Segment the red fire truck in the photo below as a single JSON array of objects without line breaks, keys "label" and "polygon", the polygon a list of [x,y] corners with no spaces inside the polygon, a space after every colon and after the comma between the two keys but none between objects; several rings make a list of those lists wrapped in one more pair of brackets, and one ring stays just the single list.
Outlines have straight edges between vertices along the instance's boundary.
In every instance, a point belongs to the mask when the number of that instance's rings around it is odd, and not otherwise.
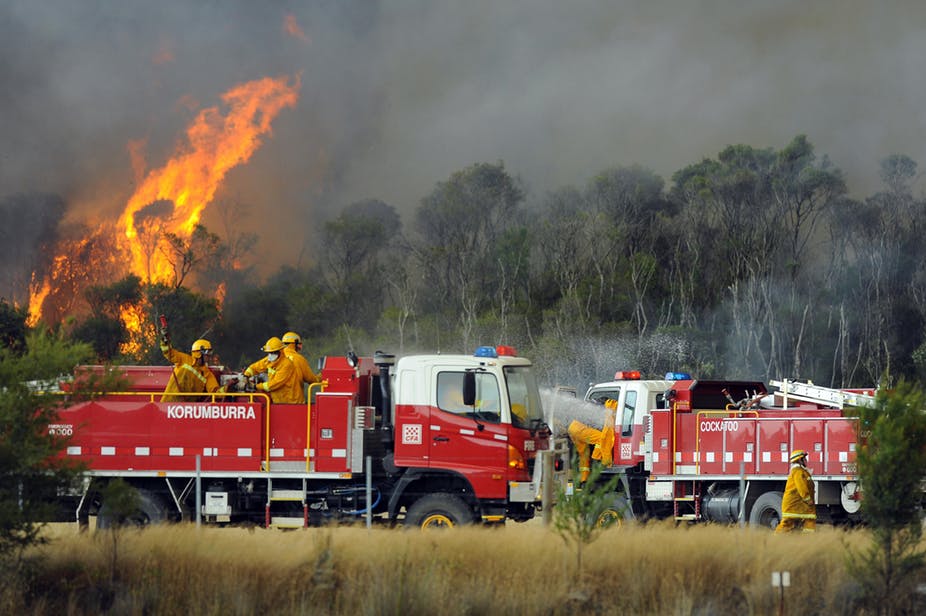
[{"label": "red fire truck", "polygon": [[[516,355],[514,348],[481,346],[474,355],[420,355],[400,358],[379,351],[372,357],[326,357],[321,372],[322,383],[311,387],[308,405],[273,404],[264,393],[195,394],[180,402],[160,402],[172,366],[121,367],[122,374],[132,383],[130,391],[109,393],[96,399],[64,404],[49,432],[71,436],[65,455],[86,464],[87,471],[81,492],[66,497],[72,518],[85,525],[94,514],[99,528],[114,524],[116,514],[102,498],[107,482],[120,477],[138,490],[140,507],[130,519],[139,524],[196,518],[209,523],[238,523],[298,527],[362,518],[367,513],[381,521],[423,527],[528,520],[539,503],[542,467],[537,456],[550,442],[531,362]],[[221,382],[234,376],[215,368]]]},{"label": "red fire truck", "polygon": [[860,509],[855,460],[858,422],[846,408],[873,404],[875,391],[834,389],[790,381],[770,381],[777,390],[770,393],[762,382],[697,380],[686,374],[671,373],[661,380],[641,380],[639,372],[618,372],[613,381],[590,386],[584,400],[601,404],[616,399],[613,466],[604,472],[619,475],[620,479],[613,505],[606,514],[618,518],[665,517],[691,521],[740,522],[774,527],[780,519],[782,494],[789,471],[789,452],[800,448],[809,452],[808,466],[815,480],[818,517],[836,522],[851,519]]}]

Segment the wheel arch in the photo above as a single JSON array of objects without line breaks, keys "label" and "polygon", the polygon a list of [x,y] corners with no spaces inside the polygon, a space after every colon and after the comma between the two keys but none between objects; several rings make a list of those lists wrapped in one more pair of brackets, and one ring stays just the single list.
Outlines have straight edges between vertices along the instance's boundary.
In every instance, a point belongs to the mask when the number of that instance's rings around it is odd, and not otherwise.
[{"label": "wheel arch", "polygon": [[389,498],[388,511],[389,519],[395,520],[402,507],[408,508],[417,500],[423,496],[436,493],[445,493],[460,497],[474,510],[478,512],[478,500],[470,483],[462,474],[451,472],[436,472],[423,469],[410,469],[399,478],[395,485]]}]

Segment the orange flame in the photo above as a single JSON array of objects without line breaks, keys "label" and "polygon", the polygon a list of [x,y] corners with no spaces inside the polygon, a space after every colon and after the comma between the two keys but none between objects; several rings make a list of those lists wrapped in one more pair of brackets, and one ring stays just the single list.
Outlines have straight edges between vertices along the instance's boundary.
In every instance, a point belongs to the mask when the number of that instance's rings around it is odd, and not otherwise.
[{"label": "orange flame", "polygon": [[[111,238],[112,229],[105,225],[79,242],[63,242],[56,250],[57,255],[44,277],[34,274],[30,285],[29,324],[34,326],[48,309],[46,302],[55,306],[59,319],[80,295],[81,288],[93,282],[92,275],[108,281],[104,272],[119,275],[113,268],[136,274],[145,282],[171,282],[175,273],[167,255],[171,253],[165,233],[188,240],[199,223],[203,210],[213,199],[226,174],[233,168],[248,161],[262,143],[262,137],[271,134],[271,123],[282,109],[296,106],[300,81],[298,76],[291,81],[285,77],[265,78],[237,85],[221,96],[227,110],[223,113],[218,106],[203,109],[186,130],[186,141],[178,145],[175,155],[160,168],[151,170],[142,178],[144,159],[141,142],[130,142],[128,146],[139,187],[130,198],[116,224],[121,232],[116,238],[118,250],[106,249],[102,238]],[[142,335],[142,316],[136,308],[123,308],[121,317],[133,340],[123,351],[132,352]]]},{"label": "orange flame", "polygon": [[[265,78],[236,86],[224,94],[222,99],[230,108],[224,117],[217,107],[203,109],[186,131],[187,144],[161,168],[150,171],[130,199],[118,223],[124,230],[123,248],[131,254],[131,271],[150,282],[169,282],[174,274],[173,267],[165,256],[164,231],[188,239],[199,223],[203,209],[211,202],[220,184],[229,170],[247,161],[261,144],[261,136],[271,133],[271,122],[283,108],[294,106],[298,99],[299,78],[290,86],[287,78]],[[145,216],[145,208],[159,201],[173,203],[173,213],[167,216],[155,211],[156,221]],[[140,228],[156,236],[147,249],[138,241]]]},{"label": "orange flame", "polygon": [[142,339],[143,332],[142,325],[145,315],[143,308],[137,305],[126,305],[121,308],[120,314],[120,318],[122,322],[129,334],[129,339],[120,345],[120,353],[129,356],[136,356],[140,354],[142,349],[143,343]]},{"label": "orange flame", "polygon": [[29,327],[35,327],[41,317],[42,305],[51,290],[50,280],[46,279],[39,286],[37,283],[35,273],[33,271],[30,287],[30,296],[28,314],[26,325]]}]

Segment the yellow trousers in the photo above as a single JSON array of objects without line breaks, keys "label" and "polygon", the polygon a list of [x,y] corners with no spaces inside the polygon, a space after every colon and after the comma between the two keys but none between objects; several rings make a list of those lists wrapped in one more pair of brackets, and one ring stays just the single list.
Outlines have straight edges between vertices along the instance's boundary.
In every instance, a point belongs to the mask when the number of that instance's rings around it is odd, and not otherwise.
[{"label": "yellow trousers", "polygon": [[815,532],[816,519],[815,516],[811,517],[785,517],[785,513],[775,530],[776,533],[794,532],[798,531],[807,532]]}]

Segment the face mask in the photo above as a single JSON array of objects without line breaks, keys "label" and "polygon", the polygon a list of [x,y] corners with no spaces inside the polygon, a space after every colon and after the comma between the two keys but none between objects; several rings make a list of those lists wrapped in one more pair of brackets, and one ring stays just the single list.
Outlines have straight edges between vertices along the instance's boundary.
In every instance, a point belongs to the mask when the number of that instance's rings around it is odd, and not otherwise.
[{"label": "face mask", "polygon": [[279,353],[271,353],[267,355],[267,357],[268,361],[272,363],[276,361],[279,357]]}]

